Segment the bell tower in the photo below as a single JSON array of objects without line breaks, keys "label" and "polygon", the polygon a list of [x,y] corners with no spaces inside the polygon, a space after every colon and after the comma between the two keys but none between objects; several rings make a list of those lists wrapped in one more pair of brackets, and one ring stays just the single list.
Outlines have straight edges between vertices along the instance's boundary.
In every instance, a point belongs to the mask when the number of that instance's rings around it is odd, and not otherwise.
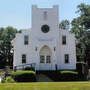
[{"label": "bell tower", "polygon": [[42,37],[44,36],[45,38],[49,36],[50,38],[50,36],[53,37],[57,31],[57,34],[59,29],[59,24],[58,11],[58,7],[59,6],[55,5],[51,8],[39,8],[35,5],[33,5],[32,8],[32,29],[33,31],[32,32],[36,34],[33,34],[37,37],[38,34],[41,38]]}]

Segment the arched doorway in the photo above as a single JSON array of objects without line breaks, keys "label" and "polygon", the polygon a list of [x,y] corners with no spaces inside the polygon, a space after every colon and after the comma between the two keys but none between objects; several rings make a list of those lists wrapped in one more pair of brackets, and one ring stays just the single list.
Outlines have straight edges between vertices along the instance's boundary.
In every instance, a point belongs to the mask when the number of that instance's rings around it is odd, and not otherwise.
[{"label": "arched doorway", "polygon": [[40,57],[40,68],[38,69],[43,70],[50,70],[51,68],[51,62],[52,54],[51,49],[47,46],[46,45],[42,47],[39,53]]}]

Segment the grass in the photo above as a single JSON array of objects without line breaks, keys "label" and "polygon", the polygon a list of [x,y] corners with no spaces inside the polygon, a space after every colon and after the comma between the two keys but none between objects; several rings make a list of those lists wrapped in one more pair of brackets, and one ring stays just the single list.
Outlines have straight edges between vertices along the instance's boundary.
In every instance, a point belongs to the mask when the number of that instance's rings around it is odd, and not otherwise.
[{"label": "grass", "polygon": [[43,82],[37,83],[38,82],[34,83],[12,83],[0,84],[0,90],[90,90],[90,83],[88,82],[47,82],[41,83]]}]

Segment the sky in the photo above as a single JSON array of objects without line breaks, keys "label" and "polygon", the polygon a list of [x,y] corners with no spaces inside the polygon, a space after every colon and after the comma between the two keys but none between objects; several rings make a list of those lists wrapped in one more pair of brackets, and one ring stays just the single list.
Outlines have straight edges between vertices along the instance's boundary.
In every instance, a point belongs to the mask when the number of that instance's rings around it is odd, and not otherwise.
[{"label": "sky", "polygon": [[72,19],[76,17],[79,15],[75,13],[77,10],[77,5],[78,5],[83,2],[87,4],[90,4],[90,0],[0,0],[0,27],[3,27],[12,26],[18,29],[26,29],[31,28],[31,7],[32,5],[36,5],[41,8],[48,8],[53,6],[54,5],[58,5],[59,7],[59,21],[67,19],[71,21],[74,20]]}]

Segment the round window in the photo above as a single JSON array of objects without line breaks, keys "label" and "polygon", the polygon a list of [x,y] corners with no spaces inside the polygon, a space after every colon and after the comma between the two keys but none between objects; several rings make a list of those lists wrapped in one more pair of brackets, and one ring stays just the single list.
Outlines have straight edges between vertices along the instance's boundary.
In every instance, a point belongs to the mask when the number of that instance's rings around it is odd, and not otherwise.
[{"label": "round window", "polygon": [[48,33],[49,31],[49,26],[47,25],[43,25],[41,28],[42,32],[44,33]]}]

